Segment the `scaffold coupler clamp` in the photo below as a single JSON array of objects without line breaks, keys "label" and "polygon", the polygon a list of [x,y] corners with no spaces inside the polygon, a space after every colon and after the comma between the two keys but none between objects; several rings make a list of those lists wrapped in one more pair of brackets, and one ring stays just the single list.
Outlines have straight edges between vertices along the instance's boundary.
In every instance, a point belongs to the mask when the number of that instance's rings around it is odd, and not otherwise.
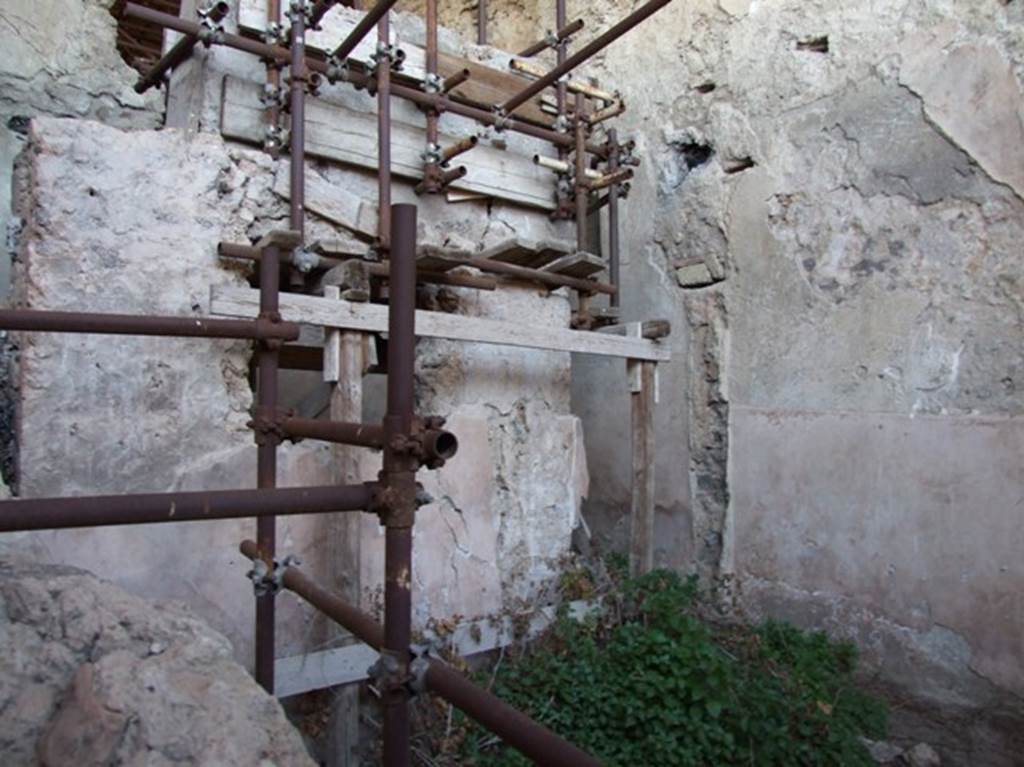
[{"label": "scaffold coupler clamp", "polygon": [[287,42],[288,34],[284,25],[279,22],[270,22],[264,31],[262,36],[265,43],[271,46],[282,46]]},{"label": "scaffold coupler clamp", "polygon": [[511,127],[511,120],[504,109],[500,107],[495,107],[494,111],[495,119],[493,127],[496,132],[500,133]]},{"label": "scaffold coupler clamp", "polygon": [[438,73],[430,73],[425,76],[423,88],[426,93],[435,94],[440,94],[443,90],[444,80]]},{"label": "scaffold coupler clamp", "polygon": [[429,670],[431,659],[434,655],[432,646],[428,644],[415,644],[410,647],[411,660],[408,667],[409,673],[408,687],[410,694],[414,697],[426,691],[426,675]]},{"label": "scaffold coupler clamp", "polygon": [[435,143],[430,143],[425,151],[421,153],[421,157],[425,165],[440,165],[443,159],[441,147]]},{"label": "scaffold coupler clamp", "polygon": [[292,265],[301,273],[306,274],[310,272],[318,266],[321,260],[318,254],[306,248],[299,247],[294,250],[292,257]]},{"label": "scaffold coupler clamp", "polygon": [[265,130],[264,141],[264,149],[267,151],[274,151],[282,149],[289,142],[289,132],[279,125],[268,125]]},{"label": "scaffold coupler clamp", "polygon": [[369,74],[375,74],[379,65],[383,61],[387,61],[390,69],[396,72],[401,71],[406,55],[403,50],[394,45],[378,41],[375,52],[369,57],[371,64],[367,67]]},{"label": "scaffold coupler clamp", "polygon": [[367,670],[368,677],[372,680],[377,691],[381,694],[386,696],[408,688],[409,679],[407,667],[403,664],[402,659],[403,652],[381,648],[379,657]]},{"label": "scaffold coupler clamp", "polygon": [[309,4],[304,0],[291,0],[287,14],[293,25],[297,16],[300,12],[303,17],[305,27],[307,30],[312,28],[313,20],[313,6]]},{"label": "scaffold coupler clamp", "polygon": [[552,126],[555,131],[563,134],[568,132],[570,127],[570,123],[566,115],[562,114],[556,119]]},{"label": "scaffold coupler clamp", "polygon": [[196,12],[200,20],[200,29],[197,35],[198,38],[205,48],[210,48],[213,44],[223,42],[225,31],[222,23],[215,20],[212,12],[216,4],[211,5]]},{"label": "scaffold coupler clamp", "polygon": [[281,424],[282,418],[288,416],[291,412],[281,411],[275,411],[262,406],[257,406],[254,410],[252,419],[247,422],[247,426],[254,431],[254,438],[257,445],[280,444],[288,437]]},{"label": "scaffold coupler clamp", "polygon": [[351,75],[351,70],[348,59],[341,60],[332,55],[327,62],[326,76],[329,83],[333,84],[337,82],[349,82]]},{"label": "scaffold coupler clamp", "polygon": [[260,102],[266,108],[282,108],[286,105],[287,99],[287,92],[279,86],[269,83],[265,83],[260,95]]},{"label": "scaffold coupler clamp", "polygon": [[259,597],[276,594],[282,588],[284,576],[288,568],[299,566],[301,563],[297,556],[289,555],[282,560],[274,560],[272,567],[268,567],[267,563],[261,559],[254,559],[252,569],[245,574],[253,583],[255,595]]},{"label": "scaffold coupler clamp", "polygon": [[[267,330],[281,324],[282,320],[280,313],[275,311],[261,311],[255,321],[257,327]],[[272,337],[265,337],[260,341],[266,349],[279,349],[283,344],[283,339]],[[264,335],[269,335],[269,333],[264,333]]]}]

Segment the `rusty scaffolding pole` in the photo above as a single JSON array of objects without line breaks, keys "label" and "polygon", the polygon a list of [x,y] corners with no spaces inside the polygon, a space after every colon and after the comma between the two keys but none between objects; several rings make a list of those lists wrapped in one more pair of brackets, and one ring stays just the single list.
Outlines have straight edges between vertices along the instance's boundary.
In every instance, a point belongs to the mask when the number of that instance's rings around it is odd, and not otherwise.
[{"label": "rusty scaffolding pole", "polygon": [[[448,700],[539,764],[586,767],[599,764],[595,759],[411,645],[412,532],[418,506],[425,501],[415,473],[422,467],[436,469],[456,454],[458,443],[440,419],[419,417],[414,413],[415,295],[417,280],[492,289],[494,281],[482,278],[416,274],[416,206],[391,204],[391,96],[407,99],[427,111],[428,152],[420,191],[437,192],[466,173],[465,168],[443,171],[448,161],[477,145],[477,137],[467,137],[444,149],[438,146],[438,118],[446,110],[491,126],[552,142],[560,158],[549,162],[571,177],[575,201],[558,203],[576,217],[579,249],[584,247],[586,215],[609,205],[611,285],[474,257],[463,262],[484,271],[571,287],[585,296],[603,292],[618,300],[618,196],[631,171],[620,166],[637,163],[610,130],[606,144],[588,140],[593,125],[623,111],[622,103],[578,85],[570,134],[564,76],[671,0],[652,0],[570,57],[567,40],[583,23],[566,24],[565,0],[556,0],[556,32],[522,53],[529,57],[550,46],[556,50],[557,66],[508,99],[485,110],[449,93],[470,76],[468,68],[442,80],[438,71],[437,0],[427,2],[427,86],[418,88],[393,80],[392,66],[403,57],[390,43],[389,13],[396,0],[378,0],[326,61],[306,54],[305,37],[334,5],[361,6],[353,2],[289,0],[287,33],[280,28],[281,0],[267,0],[266,42],[226,32],[227,3],[213,3],[197,23],[125,2],[121,13],[185,35],[136,85],[140,93],[163,82],[168,72],[186,60],[196,45],[222,45],[261,57],[266,66],[266,150],[276,157],[285,147],[279,119],[285,105],[289,115],[290,229],[272,233],[254,246],[221,245],[222,254],[254,260],[259,264],[259,311],[256,320],[94,314],[66,311],[0,310],[0,329],[24,332],[88,333],[253,340],[255,346],[257,393],[251,425],[257,447],[257,489],[0,501],[0,532],[256,517],[256,540],[242,543],[242,552],[252,560],[256,600],[255,678],[269,693],[274,691],[275,594],[282,584],[381,653],[372,675],[383,695],[385,767],[410,767],[409,696],[427,688]],[[299,338],[299,326],[282,321],[279,310],[280,277],[288,264],[290,276],[310,269],[305,239],[305,105],[316,76],[345,81],[376,94],[378,105],[378,251],[389,262],[371,271],[388,284],[387,407],[382,424],[347,423],[298,418],[279,409],[278,382],[283,342]],[[352,512],[374,512],[386,530],[384,626],[321,588],[294,568],[277,562],[276,516]],[[277,489],[277,448],[284,439],[312,439],[383,450],[383,468],[376,482],[325,487]],[[552,84],[556,86],[557,119],[551,127],[508,116]],[[356,72],[347,59],[376,24],[378,40],[372,66]],[[479,0],[479,42],[486,42],[486,3]],[[608,162],[608,173],[594,175],[587,158]],[[610,188],[604,200],[589,204],[589,192]],[[587,110],[587,97],[606,102],[600,111]],[[281,70],[288,67],[288,99],[283,98]]]}]

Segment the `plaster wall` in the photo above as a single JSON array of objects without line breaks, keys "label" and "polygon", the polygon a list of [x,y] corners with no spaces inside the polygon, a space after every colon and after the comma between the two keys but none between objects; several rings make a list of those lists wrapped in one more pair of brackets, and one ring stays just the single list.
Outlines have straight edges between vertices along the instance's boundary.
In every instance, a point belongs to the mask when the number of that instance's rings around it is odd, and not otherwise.
[{"label": "plaster wall", "polygon": [[[194,61],[177,72],[169,96],[168,129],[149,130],[162,120],[159,95],[136,101],[142,117],[96,110],[109,91],[129,101],[134,77],[114,50],[114,23],[100,3],[82,5],[96,29],[95,49],[80,53],[96,71],[71,118],[19,121],[28,150],[15,142],[9,154],[18,157],[12,201],[17,218],[14,303],[31,308],[185,315],[208,314],[210,285],[247,285],[251,276],[244,266],[216,258],[217,241],[247,242],[287,223],[287,202],[272,190],[288,169],[256,149],[223,142],[218,134],[220,84],[225,73],[262,81],[263,70],[257,61],[222,50],[198,51]],[[414,573],[417,625],[456,615],[478,617],[540,598],[568,551],[587,477],[579,420],[569,413],[569,355],[421,340],[417,366],[419,410],[447,417],[462,450],[442,471],[420,476],[435,502],[420,511]],[[10,339],[18,362],[18,470],[14,489],[21,497],[251,487],[255,477],[255,451],[248,428],[250,351],[246,343],[17,334]],[[42,533],[7,537],[3,544],[39,559],[80,565],[146,596],[186,600],[232,640],[239,659],[249,660],[253,601],[236,543],[255,532],[250,521]],[[441,197],[417,198],[407,184],[395,183],[393,199],[419,205],[420,241],[482,249],[509,237],[556,239],[571,235],[570,226],[550,222],[545,213],[499,203],[448,205]],[[431,308],[567,328],[571,309],[566,294],[507,284],[494,293],[450,289],[427,291],[421,297]],[[283,487],[337,482],[347,465],[351,479],[375,477],[380,457],[363,451],[358,457],[309,442],[281,448],[279,485]],[[280,551],[298,554],[311,572],[343,585],[328,522],[294,517],[279,522]],[[321,618],[286,595],[280,601],[281,656],[322,648],[331,635]],[[366,606],[373,606],[383,570],[383,535],[372,518],[362,526],[361,582]],[[376,178],[369,173],[311,161],[306,172],[368,200],[376,200]],[[352,235],[312,214],[307,221],[309,241]],[[324,96],[363,111],[374,111],[373,99],[338,88]],[[379,379],[366,378],[366,418],[379,418]],[[58,26],[38,47],[47,47],[81,31]],[[37,32],[27,8],[7,20]],[[39,65],[42,86],[53,88],[59,74]],[[396,103],[396,117],[418,121],[419,114]],[[34,102],[11,91],[13,105],[23,109]],[[398,22],[418,35],[416,20]],[[5,59],[10,79],[21,71]],[[60,13],[58,2],[37,12]]]},{"label": "plaster wall", "polygon": [[[636,139],[643,160],[623,215],[624,319],[671,319],[674,362],[662,368],[658,426],[658,562],[697,571],[718,587],[723,606],[754,617],[776,615],[859,638],[880,678],[896,683],[906,704],[896,712],[904,733],[937,742],[951,763],[1011,764],[1020,750],[1022,617],[1019,525],[1022,293],[1019,276],[1022,221],[1024,9],[1019,2],[958,3],[951,0],[700,0],[674,4],[595,59],[585,72],[624,92],[629,106],[621,132]],[[443,502],[435,533],[462,555],[466,540],[495,542],[482,563],[463,555],[451,575],[507,591],[491,562],[525,553],[539,570],[548,529],[508,531],[517,506],[506,477],[528,486],[550,475],[519,448],[532,438],[561,451],[571,444],[566,360],[544,360],[545,387],[531,388],[532,374],[516,379],[535,395],[525,402],[486,385],[478,395],[458,382],[475,369],[496,377],[511,372],[504,359],[466,350],[463,364],[440,345],[425,352],[424,403],[461,421],[474,450],[488,449],[507,468],[462,484],[470,496]],[[587,466],[595,481],[583,514],[602,538],[621,545],[629,493],[625,444],[628,420],[621,363],[573,360],[572,404],[588,436]],[[286,216],[280,202],[230,167],[263,162],[255,152],[196,138],[230,177],[224,211],[200,226],[207,270],[221,270],[208,256],[223,231],[252,238]],[[169,121],[185,131],[216,131],[217,74],[261,77],[260,67],[214,50],[174,75],[203,86],[172,90]],[[427,200],[425,237],[484,244],[513,231],[545,231],[538,218],[501,204],[464,219]],[[554,24],[547,2],[490,2],[492,42],[517,51]],[[633,2],[569,3],[569,18],[584,17],[587,40],[629,11]],[[568,311],[526,291],[508,305],[462,303],[464,311]],[[442,22],[474,39],[475,9],[442,1]],[[571,526],[563,481],[544,493],[554,501],[556,539]],[[372,178],[320,167],[317,171],[372,198]],[[323,457],[300,451],[288,459],[297,477],[319,476]],[[227,387],[216,405],[238,422],[245,394]],[[498,54],[445,37],[447,49],[487,59]],[[177,158],[190,141],[169,133],[159,148]],[[466,511],[485,498],[496,512],[482,524]],[[439,606],[469,599],[438,586],[431,596]],[[197,465],[217,478],[235,477],[204,458]],[[214,199],[208,170],[193,193]],[[416,40],[418,22],[405,20],[401,29]],[[237,565],[224,563],[223,582],[237,577]],[[251,477],[249,452],[239,477]]]},{"label": "plaster wall", "polygon": [[[677,358],[689,363],[662,378],[657,471],[676,486],[659,490],[664,561],[705,575],[723,607],[751,618],[777,616],[859,639],[877,679],[895,683],[902,704],[895,713],[898,734],[935,741],[951,764],[1015,764],[1020,754],[1022,623],[1020,549],[1021,290],[1024,47],[1020,3],[893,0],[834,3],[781,0],[708,0],[672,4],[595,59],[585,71],[627,95],[625,123],[643,158],[627,208],[625,312],[673,319]],[[613,531],[628,500],[628,485],[616,470],[613,440],[587,443],[595,489],[584,510],[593,526]],[[574,403],[588,433],[624,433],[625,413],[602,402],[615,371],[597,368],[574,382]],[[495,43],[518,49],[554,23],[548,3],[490,3]],[[624,2],[569,3],[568,18],[583,17],[588,40],[636,6]],[[444,20],[471,34],[476,12],[451,2]]]},{"label": "plaster wall", "polygon": [[[206,132],[188,136],[177,130],[125,132],[96,123],[40,118],[33,122],[18,199],[27,225],[20,238],[17,303],[31,308],[206,315],[211,284],[246,285],[246,273],[216,258],[217,241],[245,241],[251,226],[265,229],[284,214],[282,201],[271,194],[275,173],[288,171],[259,152],[230,146]],[[567,553],[580,495],[587,493],[581,433],[569,409],[569,356],[422,340],[417,370],[421,411],[448,417],[462,444],[460,455],[436,475],[424,473],[423,482],[437,501],[421,510],[415,574],[418,623],[458,614],[469,617],[496,612],[517,599],[533,599],[557,573],[558,559]],[[245,343],[23,334],[15,339],[20,351],[19,492],[23,497],[249,487],[255,479],[255,449],[246,424],[252,396],[247,378],[250,350]],[[253,533],[251,521],[40,533],[22,537],[17,546],[35,549],[40,558],[83,566],[146,595],[184,599],[231,637],[241,658],[247,656],[251,630],[251,591],[236,543]],[[446,299],[467,314],[567,326],[570,317],[567,298],[535,289],[510,287],[488,295],[466,290]],[[280,486],[318,485],[338,481],[337,457],[328,446],[307,442],[281,449]],[[280,551],[298,554],[314,573],[325,566],[324,521],[297,518],[280,520]],[[281,655],[303,652],[321,629],[311,611],[283,597]],[[458,222],[486,242],[487,217],[474,209],[449,207],[423,205],[424,232],[451,231]],[[374,520],[367,519],[363,536],[363,585],[369,603],[382,575],[383,538]],[[362,479],[373,479],[380,460],[369,455],[360,461]]]}]

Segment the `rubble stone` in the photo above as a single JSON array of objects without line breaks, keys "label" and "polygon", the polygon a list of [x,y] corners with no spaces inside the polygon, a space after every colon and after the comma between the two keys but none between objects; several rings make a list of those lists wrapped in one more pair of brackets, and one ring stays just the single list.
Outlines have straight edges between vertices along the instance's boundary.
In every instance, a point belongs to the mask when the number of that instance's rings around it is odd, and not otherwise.
[{"label": "rubble stone", "polygon": [[298,732],[287,721],[281,708],[233,659],[230,642],[181,607],[150,603],[76,568],[4,562],[0,562],[0,639],[6,651],[0,657],[0,748],[6,764],[56,767],[69,764],[222,765],[313,765]]}]

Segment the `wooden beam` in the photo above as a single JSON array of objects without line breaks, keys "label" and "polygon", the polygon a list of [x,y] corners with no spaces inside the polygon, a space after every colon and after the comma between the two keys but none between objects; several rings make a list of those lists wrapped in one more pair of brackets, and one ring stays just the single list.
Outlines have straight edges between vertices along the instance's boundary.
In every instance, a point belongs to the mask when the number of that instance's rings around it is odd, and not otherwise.
[{"label": "wooden beam", "polygon": [[[331,330],[326,334],[324,379],[335,382],[331,388],[329,419],[338,422],[361,422],[363,418],[363,377],[366,371],[363,340],[364,334]],[[325,515],[325,526],[327,581],[335,591],[351,604],[359,604],[362,596],[360,572],[361,564],[361,515],[351,514]],[[359,688],[351,685],[336,691],[332,698],[328,736],[331,744],[329,767],[353,767],[359,764],[357,749],[359,742]],[[333,448],[338,475],[336,481],[342,484],[360,482],[359,448],[336,444]],[[338,287],[327,286],[324,297],[328,300],[341,301]],[[338,626],[333,633],[348,636],[348,645],[358,645],[357,641]],[[330,354],[327,350],[336,345],[337,354]]]},{"label": "wooden beam", "polygon": [[[440,338],[470,342],[568,352],[655,362],[666,361],[672,357],[669,347],[661,342],[648,339],[533,325],[522,322],[508,322],[434,312],[416,311],[416,332],[418,336]],[[388,311],[385,305],[335,301],[315,296],[285,293],[280,296],[280,309],[283,319],[294,322],[375,333],[386,332]],[[226,286],[212,286],[211,291],[211,314],[252,318],[257,316],[259,309],[258,290]]]},{"label": "wooden beam", "polygon": [[[545,210],[554,210],[554,180],[550,173],[533,163],[533,156],[495,148],[481,144],[459,158],[458,164],[467,167],[467,175],[451,184],[455,188]],[[306,108],[306,151],[311,156],[344,163],[376,171],[378,165],[377,126],[376,115],[353,110],[318,99],[310,99]],[[225,80],[222,99],[221,133],[226,138],[253,144],[262,144],[265,130],[264,113],[260,98],[262,88],[260,84],[229,76]],[[425,123],[416,125],[392,121],[392,171],[397,176],[419,182],[423,175],[423,154],[426,144]],[[441,135],[441,145],[454,144],[460,137]]]},{"label": "wooden beam", "polygon": [[557,259],[543,267],[543,271],[579,278],[591,277],[604,271],[606,267],[603,259],[583,251],[578,251]]},{"label": "wooden beam", "polygon": [[[367,669],[377,661],[378,653],[363,643],[352,646],[308,653],[300,656],[278,659],[275,664],[275,692],[278,697],[283,698],[311,691],[361,681],[368,678]],[[521,616],[504,616],[462,623],[451,634],[442,639],[459,656],[468,656],[505,647],[523,638]],[[527,637],[535,637],[548,628],[557,616],[557,609],[549,604],[530,614],[525,633]],[[581,620],[594,611],[601,609],[601,604],[580,600],[569,603],[569,616],[576,620]]]},{"label": "wooden beam", "polygon": [[575,248],[567,242],[548,240],[537,242],[517,237],[512,237],[480,253],[478,257],[499,261],[529,268],[540,268],[562,257],[570,255]]},{"label": "wooden beam", "polygon": [[655,471],[655,407],[657,396],[656,363],[645,361],[630,361],[631,393],[631,477],[632,487],[630,517],[630,573],[635,576],[650,572],[654,565]]},{"label": "wooden beam", "polygon": [[636,322],[606,326],[598,329],[598,332],[610,334],[631,336],[652,339],[661,339],[671,334],[671,324],[668,320],[656,319],[640,322]]}]

